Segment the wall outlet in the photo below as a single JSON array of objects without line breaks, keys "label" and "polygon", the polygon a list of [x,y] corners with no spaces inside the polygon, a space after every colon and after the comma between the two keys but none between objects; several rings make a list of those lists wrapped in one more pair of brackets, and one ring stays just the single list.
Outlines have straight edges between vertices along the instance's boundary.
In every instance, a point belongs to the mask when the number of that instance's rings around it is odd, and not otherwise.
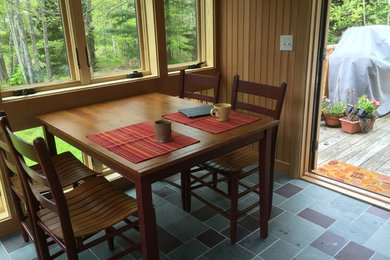
[{"label": "wall outlet", "polygon": [[280,38],[280,50],[283,51],[292,51],[293,49],[293,35],[281,35]]}]

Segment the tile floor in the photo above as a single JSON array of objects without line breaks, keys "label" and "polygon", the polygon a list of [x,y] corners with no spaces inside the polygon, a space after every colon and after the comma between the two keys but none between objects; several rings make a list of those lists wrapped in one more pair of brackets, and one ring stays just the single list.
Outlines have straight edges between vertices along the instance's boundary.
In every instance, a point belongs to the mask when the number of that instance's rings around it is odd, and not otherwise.
[{"label": "tile floor", "polygon": [[[255,211],[239,220],[238,235],[237,245],[231,246],[228,239],[229,225],[228,221],[198,201],[193,198],[191,215],[181,211],[180,191],[164,183],[158,182],[153,185],[155,209],[158,226],[158,237],[160,252],[160,259],[195,259],[204,260],[209,259],[238,260],[253,259],[257,260],[264,259],[279,260],[288,259],[305,260],[326,259],[349,260],[390,260],[390,212],[374,207],[370,205],[304,181],[291,179],[281,174],[277,174],[275,180],[272,219],[269,223],[269,237],[263,241],[259,237],[257,215]],[[31,243],[24,243],[19,233],[15,233],[0,239],[0,259],[4,260],[8,259],[19,260],[32,259],[36,257],[34,248]],[[111,255],[105,244],[101,244],[80,254],[80,259],[105,259]],[[202,194],[227,209],[228,203],[223,199],[203,189]],[[118,238],[115,242],[115,252],[127,246],[125,241]],[[130,255],[121,259],[140,259],[140,253],[136,252]],[[244,205],[254,200],[253,196],[247,196],[242,203]],[[132,230],[128,235],[137,239],[139,234]],[[134,190],[127,191],[134,196]],[[251,177],[246,180],[251,183]],[[60,259],[67,258],[62,255]]]}]

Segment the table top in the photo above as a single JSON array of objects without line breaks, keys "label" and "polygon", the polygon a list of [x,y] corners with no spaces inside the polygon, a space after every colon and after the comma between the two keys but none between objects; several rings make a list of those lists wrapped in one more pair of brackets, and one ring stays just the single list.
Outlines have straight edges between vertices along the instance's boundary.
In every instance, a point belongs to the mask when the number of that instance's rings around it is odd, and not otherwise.
[{"label": "table top", "polygon": [[258,121],[218,134],[213,134],[172,121],[172,130],[199,140],[200,142],[160,156],[135,164],[104,148],[86,137],[88,135],[102,132],[146,121],[153,122],[159,119],[164,115],[176,112],[180,109],[203,105],[203,104],[158,93],[151,93],[102,103],[60,111],[38,116],[39,121],[46,126],[49,132],[59,137],[72,145],[130,179],[147,176],[155,172],[174,168],[181,163],[193,161],[194,165],[204,155],[210,156],[210,152],[216,151],[215,156],[219,156],[222,150],[227,149],[235,143],[239,146],[244,140],[255,139],[265,130],[277,125],[278,121],[268,117],[261,117]]}]

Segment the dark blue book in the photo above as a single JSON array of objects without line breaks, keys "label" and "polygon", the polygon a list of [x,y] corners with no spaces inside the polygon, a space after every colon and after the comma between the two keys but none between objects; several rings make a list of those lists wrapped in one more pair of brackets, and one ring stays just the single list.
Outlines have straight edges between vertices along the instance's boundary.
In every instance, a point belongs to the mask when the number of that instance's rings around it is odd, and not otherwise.
[{"label": "dark blue book", "polygon": [[191,108],[179,109],[179,112],[190,118],[192,118],[204,116],[210,115],[210,111],[213,107],[213,105],[207,105],[203,106],[195,107]]}]

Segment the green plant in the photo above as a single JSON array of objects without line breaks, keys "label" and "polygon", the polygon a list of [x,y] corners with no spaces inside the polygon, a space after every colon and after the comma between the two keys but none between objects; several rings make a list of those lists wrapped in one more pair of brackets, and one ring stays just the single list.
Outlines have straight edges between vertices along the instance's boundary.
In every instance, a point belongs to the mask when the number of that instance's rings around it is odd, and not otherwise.
[{"label": "green plant", "polygon": [[330,100],[325,96],[323,96],[321,102],[321,112],[324,114],[326,114],[326,111],[328,111],[331,105]]},{"label": "green plant", "polygon": [[337,102],[332,105],[331,105],[330,109],[327,114],[333,115],[336,116],[342,116],[346,114],[346,104],[344,102],[338,101],[340,102]]},{"label": "green plant", "polygon": [[374,99],[369,100],[367,95],[365,94],[358,98],[357,107],[357,108],[365,111],[365,115],[364,117],[372,118],[376,116],[376,111],[379,106],[380,106],[380,102]]}]

